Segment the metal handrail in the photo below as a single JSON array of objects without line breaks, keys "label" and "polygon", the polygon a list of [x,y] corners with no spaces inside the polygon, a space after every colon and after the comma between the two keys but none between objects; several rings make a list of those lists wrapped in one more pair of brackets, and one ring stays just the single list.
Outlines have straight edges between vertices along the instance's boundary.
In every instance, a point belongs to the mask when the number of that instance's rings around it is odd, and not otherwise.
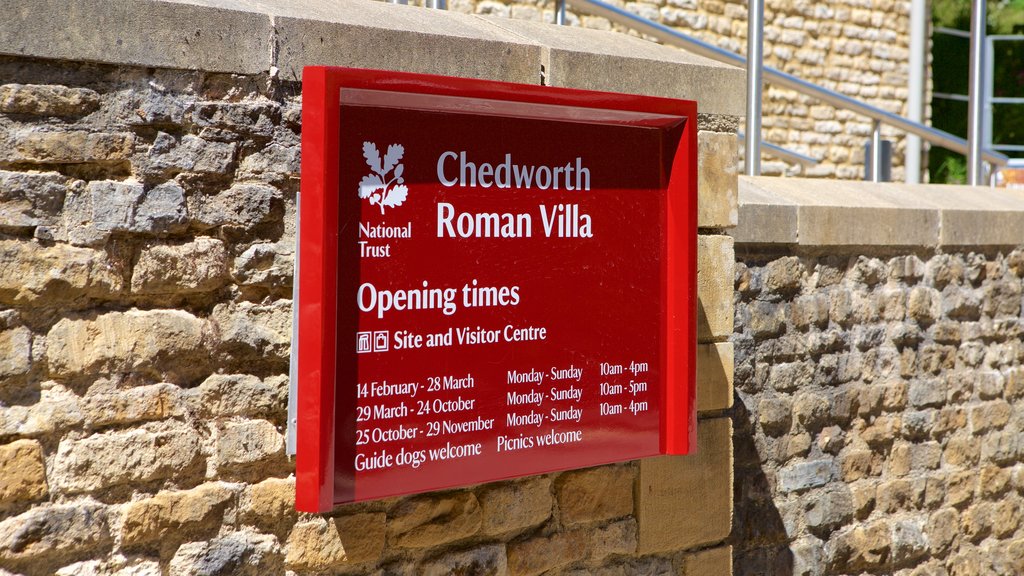
[{"label": "metal handrail", "polygon": [[[770,67],[764,67],[763,72],[766,80],[774,84],[818,99],[838,108],[849,110],[916,135],[931,143],[966,155],[970,151],[967,140],[938,129],[916,122],[824,87]],[[600,0],[565,0],[571,5],[586,12],[632,28],[666,43],[717,61],[745,68],[747,61],[744,57],[682,33],[670,27],[635,14]],[[1005,155],[986,148],[983,152],[984,161],[1004,167],[1010,159]]]},{"label": "metal handrail", "polygon": [[[811,167],[821,163],[818,159],[762,140],[760,143],[761,148],[765,151],[776,157],[794,164],[799,164],[806,167]],[[737,136],[741,141],[745,141],[745,133],[742,131],[738,131]]]}]

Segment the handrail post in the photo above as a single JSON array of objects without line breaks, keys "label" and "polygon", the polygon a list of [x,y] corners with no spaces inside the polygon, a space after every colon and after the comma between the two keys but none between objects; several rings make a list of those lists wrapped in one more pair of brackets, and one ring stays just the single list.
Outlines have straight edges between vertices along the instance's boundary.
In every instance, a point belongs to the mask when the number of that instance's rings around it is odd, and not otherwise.
[{"label": "handrail post", "polygon": [[970,36],[970,48],[968,122],[967,184],[973,186],[984,185],[984,168],[982,160],[984,141],[983,131],[984,97],[984,64],[986,25],[986,0],[972,0]]},{"label": "handrail post", "polygon": [[760,147],[762,128],[761,118],[763,81],[762,77],[763,65],[763,46],[764,0],[749,0],[747,58],[747,99],[745,129],[746,138],[745,145],[745,173],[750,176],[760,175]]},{"label": "handrail post", "polygon": [[555,17],[555,23],[558,25],[566,25],[566,0],[556,0]]},{"label": "handrail post", "polygon": [[882,181],[882,152],[881,123],[878,119],[873,121],[872,132],[870,166],[870,181],[877,183]]}]

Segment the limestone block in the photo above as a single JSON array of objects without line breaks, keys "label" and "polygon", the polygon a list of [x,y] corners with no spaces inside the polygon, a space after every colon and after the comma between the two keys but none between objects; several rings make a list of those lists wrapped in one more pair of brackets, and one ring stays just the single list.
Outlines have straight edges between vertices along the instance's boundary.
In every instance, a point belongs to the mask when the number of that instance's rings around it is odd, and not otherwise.
[{"label": "limestone block", "polygon": [[138,183],[108,181],[93,181],[88,184],[87,191],[90,196],[92,212],[92,226],[101,231],[158,234],[170,233],[183,231],[187,226],[187,220],[184,190],[177,183],[169,182],[148,190]]},{"label": "limestone block", "polygon": [[275,532],[296,516],[295,505],[295,478],[270,478],[261,482],[247,486],[240,499],[239,510],[239,517],[241,523],[255,526],[265,532]]},{"label": "limestone block", "polygon": [[122,289],[123,280],[115,264],[101,251],[58,244],[45,247],[32,241],[14,240],[0,240],[0,305],[35,306],[58,302],[64,305],[90,299],[112,299]]},{"label": "limestone block", "polygon": [[93,90],[82,88],[70,88],[62,85],[6,84],[0,86],[0,112],[8,114],[16,114],[46,116],[81,116],[96,110],[100,104],[99,95]]},{"label": "limestone block", "polygon": [[155,385],[135,387],[126,390],[106,391],[88,395],[84,400],[82,411],[85,421],[91,426],[96,428],[114,425],[120,425],[148,421],[159,420],[169,417],[182,415],[183,411],[181,404],[181,389],[173,384],[161,383]]},{"label": "limestone block", "polygon": [[483,515],[477,497],[471,493],[447,493],[408,499],[400,502],[389,512],[388,539],[392,546],[403,548],[423,548],[446,543],[469,537],[479,532],[482,525]]},{"label": "limestone block", "polygon": [[435,560],[424,563],[421,568],[419,573],[425,576],[445,576],[453,574],[476,574],[492,576],[508,576],[508,564],[505,546],[499,544],[495,544],[458,552],[448,553]]},{"label": "limestone block", "polygon": [[684,565],[683,575],[688,576],[732,576],[732,546],[721,546],[685,556],[683,561]]},{"label": "limestone block", "polygon": [[879,520],[863,525],[859,525],[839,534],[831,539],[826,545],[825,554],[827,561],[827,567],[832,570],[849,571],[861,571],[877,565],[887,559],[891,553],[892,531],[888,521]]},{"label": "limestone block", "polygon": [[290,287],[293,281],[294,261],[294,249],[280,244],[261,243],[251,246],[234,260],[231,273],[233,278],[241,285],[246,285],[272,287]]},{"label": "limestone block", "polygon": [[759,179],[742,176],[738,178],[738,219],[737,226],[731,233],[737,243],[764,244],[795,244],[798,239],[798,204],[773,193],[759,186]]},{"label": "limestone block", "polygon": [[735,260],[732,238],[725,236],[706,236],[700,235],[697,242],[697,292],[698,298],[697,335],[699,343],[724,339],[732,334],[734,313],[733,296],[733,283]]},{"label": "limestone block", "polygon": [[6,54],[43,58],[105,62],[154,67],[256,74],[270,70],[272,26],[269,17],[249,11],[235,10],[192,3],[167,2],[141,3],[125,0],[97,4],[89,0],[12,0],[5,7],[8,16],[0,22],[0,36],[6,39],[0,51]]},{"label": "limestone block", "polygon": [[232,490],[226,485],[212,482],[187,491],[172,491],[160,492],[156,496],[128,504],[125,508],[121,536],[122,546],[129,549],[145,547],[175,546],[183,542],[202,539],[216,535],[223,519],[224,511],[234,498]]},{"label": "limestone block", "polygon": [[[740,179],[740,224],[736,236],[737,240],[746,243],[797,241],[804,246],[901,246],[934,247],[940,243],[940,208],[934,199],[922,190],[912,194],[906,188],[891,184],[860,183],[837,180],[814,180],[794,178],[744,177]],[[773,226],[767,217],[758,217],[756,211],[779,212],[778,206],[783,206],[788,217]],[[749,197],[754,214],[748,215],[744,209]],[[784,223],[784,233],[776,233],[775,228]]]},{"label": "limestone block", "polygon": [[344,548],[348,563],[364,563],[377,561],[381,556],[385,546],[386,538],[386,515],[381,512],[373,512],[369,513],[353,514],[337,517],[333,519]]},{"label": "limestone block", "polygon": [[208,141],[193,135],[185,135],[179,140],[169,134],[161,132],[157,135],[152,146],[146,155],[137,159],[137,170],[151,178],[163,177],[168,178],[180,173],[208,175],[227,174],[234,160],[237,149],[236,143]]},{"label": "limestone block", "polygon": [[637,501],[637,520],[639,528],[638,552],[644,554],[687,549],[724,540],[729,535],[732,524],[732,485],[733,481],[732,446],[732,425],[729,417],[698,421],[698,440],[695,452],[687,456],[669,456],[641,460]]},{"label": "limestone block", "polygon": [[7,160],[35,164],[70,164],[115,162],[128,160],[133,151],[134,137],[131,133],[90,132],[77,130],[69,131],[53,131],[25,130],[13,135],[13,150],[7,151]]},{"label": "limestone block", "polygon": [[487,535],[497,535],[522,530],[539,525],[551,517],[553,501],[551,494],[550,480],[542,477],[519,482],[504,483],[489,487],[481,492],[478,497],[483,516],[481,531]]},{"label": "limestone block", "polygon": [[626,466],[609,466],[569,472],[560,477],[557,484],[557,496],[562,520],[565,525],[570,526],[615,518],[632,514],[634,507],[633,495],[635,474],[633,468]]},{"label": "limestone block", "polygon": [[113,542],[109,526],[108,508],[90,500],[66,504],[41,506],[0,522],[0,565],[18,571],[32,571],[36,573],[49,573],[66,564],[88,558],[95,554],[106,554]]},{"label": "limestone block", "polygon": [[177,383],[188,383],[206,370],[209,356],[206,323],[187,312],[176,310],[157,310],[149,311],[131,310],[127,312],[110,312],[91,319],[61,319],[50,331],[47,337],[47,360],[51,375],[56,378],[71,378],[95,372],[130,373],[135,377],[148,377],[158,381]]},{"label": "limestone block", "polygon": [[699,131],[698,136],[698,228],[726,228],[736,226],[738,219],[737,138],[735,134],[704,131]]},{"label": "limestone block", "polygon": [[204,198],[195,219],[198,224],[204,227],[231,226],[249,228],[268,221],[273,215],[273,211],[278,208],[281,193],[273,187],[260,184],[238,184],[215,196]]},{"label": "limestone block", "polygon": [[283,361],[287,360],[290,350],[292,313],[290,300],[279,300],[267,305],[244,302],[221,304],[215,307],[211,317],[218,330],[222,349],[228,353],[241,358],[251,357],[263,360],[268,358]]},{"label": "limestone block", "polygon": [[221,240],[202,236],[189,243],[171,245],[165,244],[151,244],[143,248],[134,267],[131,282],[131,292],[146,294],[184,294],[208,292],[218,289],[228,282],[228,256],[226,247]]},{"label": "limestone block", "polygon": [[22,326],[8,330],[0,331],[0,383],[6,379],[27,374],[30,370],[32,365],[32,344],[33,340],[31,332]]},{"label": "limestone block", "polygon": [[299,4],[278,3],[272,7],[278,48],[277,61],[282,77],[288,80],[300,80],[303,66],[316,64],[405,71],[536,84],[540,83],[541,46],[473,16],[451,12],[420,10],[411,6],[391,5],[343,0],[318,0]]},{"label": "limestone block", "polygon": [[82,402],[76,394],[54,381],[47,381],[42,384],[42,388],[38,401],[30,406],[15,405],[7,406],[0,414],[0,435],[36,437],[52,434],[58,431],[79,426],[83,423]]},{"label": "limestone block", "polygon": [[549,536],[537,536],[527,540],[509,544],[507,550],[509,573],[513,576],[534,576],[561,566],[568,565],[585,557],[586,553],[587,535],[585,530],[555,533]]},{"label": "limestone block", "polygon": [[722,410],[732,407],[733,402],[734,350],[733,342],[720,342],[711,344],[701,344],[697,346],[697,408],[699,412]]},{"label": "limestone block", "polygon": [[213,101],[196,103],[192,113],[193,119],[198,126],[206,128],[226,129],[238,134],[268,138],[272,137],[281,119],[281,105],[273,100],[264,99],[254,101],[232,102],[219,102]]},{"label": "limestone block", "polygon": [[281,553],[280,544],[274,536],[243,531],[237,531],[206,542],[189,542],[179,547],[169,563],[169,576],[191,576],[201,574],[231,574],[239,576],[255,576],[284,573],[284,559]]},{"label": "limestone block", "polygon": [[218,425],[218,435],[216,441],[216,462],[220,473],[231,472],[235,473],[258,470],[272,470],[284,462],[284,437],[273,424],[265,420],[231,420]]},{"label": "limestone block", "polygon": [[630,555],[635,553],[637,548],[637,523],[632,517],[599,527],[592,532],[589,544],[590,557],[592,561],[600,561],[612,555]]},{"label": "limestone block", "polygon": [[0,170],[0,229],[22,230],[39,226],[53,226],[58,223],[67,190],[67,178],[55,172],[35,173],[12,172]]},{"label": "limestone block", "polygon": [[12,504],[37,500],[46,497],[48,494],[42,448],[37,440],[17,440],[11,443],[0,446],[0,507],[5,507]]},{"label": "limestone block", "polygon": [[58,493],[76,493],[102,489],[118,485],[169,478],[188,478],[202,472],[203,459],[200,449],[200,438],[198,433],[187,426],[175,423],[158,423],[131,430],[101,433],[79,440],[65,439],[60,442],[53,467],[51,490]]},{"label": "limestone block", "polygon": [[757,419],[760,424],[763,431],[766,435],[777,437],[790,431],[792,423],[792,401],[787,397],[771,397],[762,399],[758,405],[757,415]]},{"label": "limestone block", "polygon": [[246,179],[261,180],[272,183],[294,180],[299,177],[301,156],[299,147],[272,143],[262,150],[247,156],[240,162],[237,174],[237,178]]},{"label": "limestone block", "polygon": [[385,545],[385,516],[381,513],[366,513],[347,516],[331,520],[319,519],[296,523],[286,543],[286,563],[292,570],[318,570],[339,569],[355,563],[364,563],[378,559]]},{"label": "limestone block", "polygon": [[209,377],[197,388],[187,391],[188,402],[192,410],[201,417],[246,416],[269,417],[281,416],[287,411],[288,376],[269,377],[263,380],[251,375],[234,375],[214,374]]},{"label": "limestone block", "polygon": [[699,102],[701,114],[744,115],[743,84],[745,75],[741,69],[629,35],[574,27],[560,27],[538,22],[494,18],[490,21],[523,37],[547,47],[546,79],[547,85],[688,99]]},{"label": "limestone block", "polygon": [[346,565],[347,559],[342,541],[337,527],[333,522],[323,518],[316,518],[295,524],[285,544],[285,564],[288,569],[298,571],[322,571],[335,570]]}]

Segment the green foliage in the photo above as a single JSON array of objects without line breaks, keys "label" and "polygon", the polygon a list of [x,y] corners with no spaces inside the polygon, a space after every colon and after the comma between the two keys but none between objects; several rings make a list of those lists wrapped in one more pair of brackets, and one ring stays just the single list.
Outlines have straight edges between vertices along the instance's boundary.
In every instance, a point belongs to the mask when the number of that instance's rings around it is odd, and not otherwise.
[{"label": "green foliage", "polygon": [[967,172],[966,159],[961,155],[955,155],[951,156],[947,156],[941,163],[935,172],[935,182],[939,183],[956,184],[965,184],[967,180]]},{"label": "green foliage", "polygon": [[[938,33],[932,36],[933,88],[937,93],[968,95],[969,55],[969,43],[967,39]],[[1024,42],[1001,41],[995,43],[993,95],[1001,97],[1024,97]],[[1024,34],[1024,0],[990,0],[987,5],[988,13],[987,30],[989,34]],[[996,104],[993,109],[993,142],[1000,144],[1024,144],[1024,105]],[[932,101],[932,123],[935,127],[962,137],[967,137],[967,103],[935,98]],[[929,153],[929,171],[933,182],[959,183],[965,180],[966,164],[963,156],[937,147],[932,147]],[[970,28],[970,0],[932,0],[932,18],[934,26],[966,30]]]},{"label": "green foliage", "polygon": [[[987,4],[988,34],[1011,34],[1024,33],[1024,0],[990,0]],[[934,25],[944,27],[966,30],[970,29],[970,0],[932,0],[932,17]]]}]

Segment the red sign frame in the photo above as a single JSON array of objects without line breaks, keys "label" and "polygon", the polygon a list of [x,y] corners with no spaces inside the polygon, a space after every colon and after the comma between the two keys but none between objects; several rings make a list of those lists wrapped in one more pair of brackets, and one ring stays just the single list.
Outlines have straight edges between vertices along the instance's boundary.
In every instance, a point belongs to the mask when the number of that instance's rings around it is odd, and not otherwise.
[{"label": "red sign frame", "polygon": [[[335,296],[342,271],[338,269],[341,102],[339,96],[344,88],[402,95],[439,96],[523,105],[582,110],[605,122],[657,128],[676,123],[679,140],[665,145],[675,155],[667,162],[671,169],[664,195],[665,240],[661,255],[661,320],[660,453],[665,454],[688,454],[695,444],[696,418],[695,406],[697,175],[697,104],[692,101],[387,71],[330,67],[305,67],[303,76],[301,214],[298,317],[296,508],[301,511],[323,512],[349,500],[336,498],[335,394],[338,386],[356,386],[356,382],[338,382],[337,337],[335,322],[339,312]],[[633,120],[624,121],[622,113],[630,113]]]}]

